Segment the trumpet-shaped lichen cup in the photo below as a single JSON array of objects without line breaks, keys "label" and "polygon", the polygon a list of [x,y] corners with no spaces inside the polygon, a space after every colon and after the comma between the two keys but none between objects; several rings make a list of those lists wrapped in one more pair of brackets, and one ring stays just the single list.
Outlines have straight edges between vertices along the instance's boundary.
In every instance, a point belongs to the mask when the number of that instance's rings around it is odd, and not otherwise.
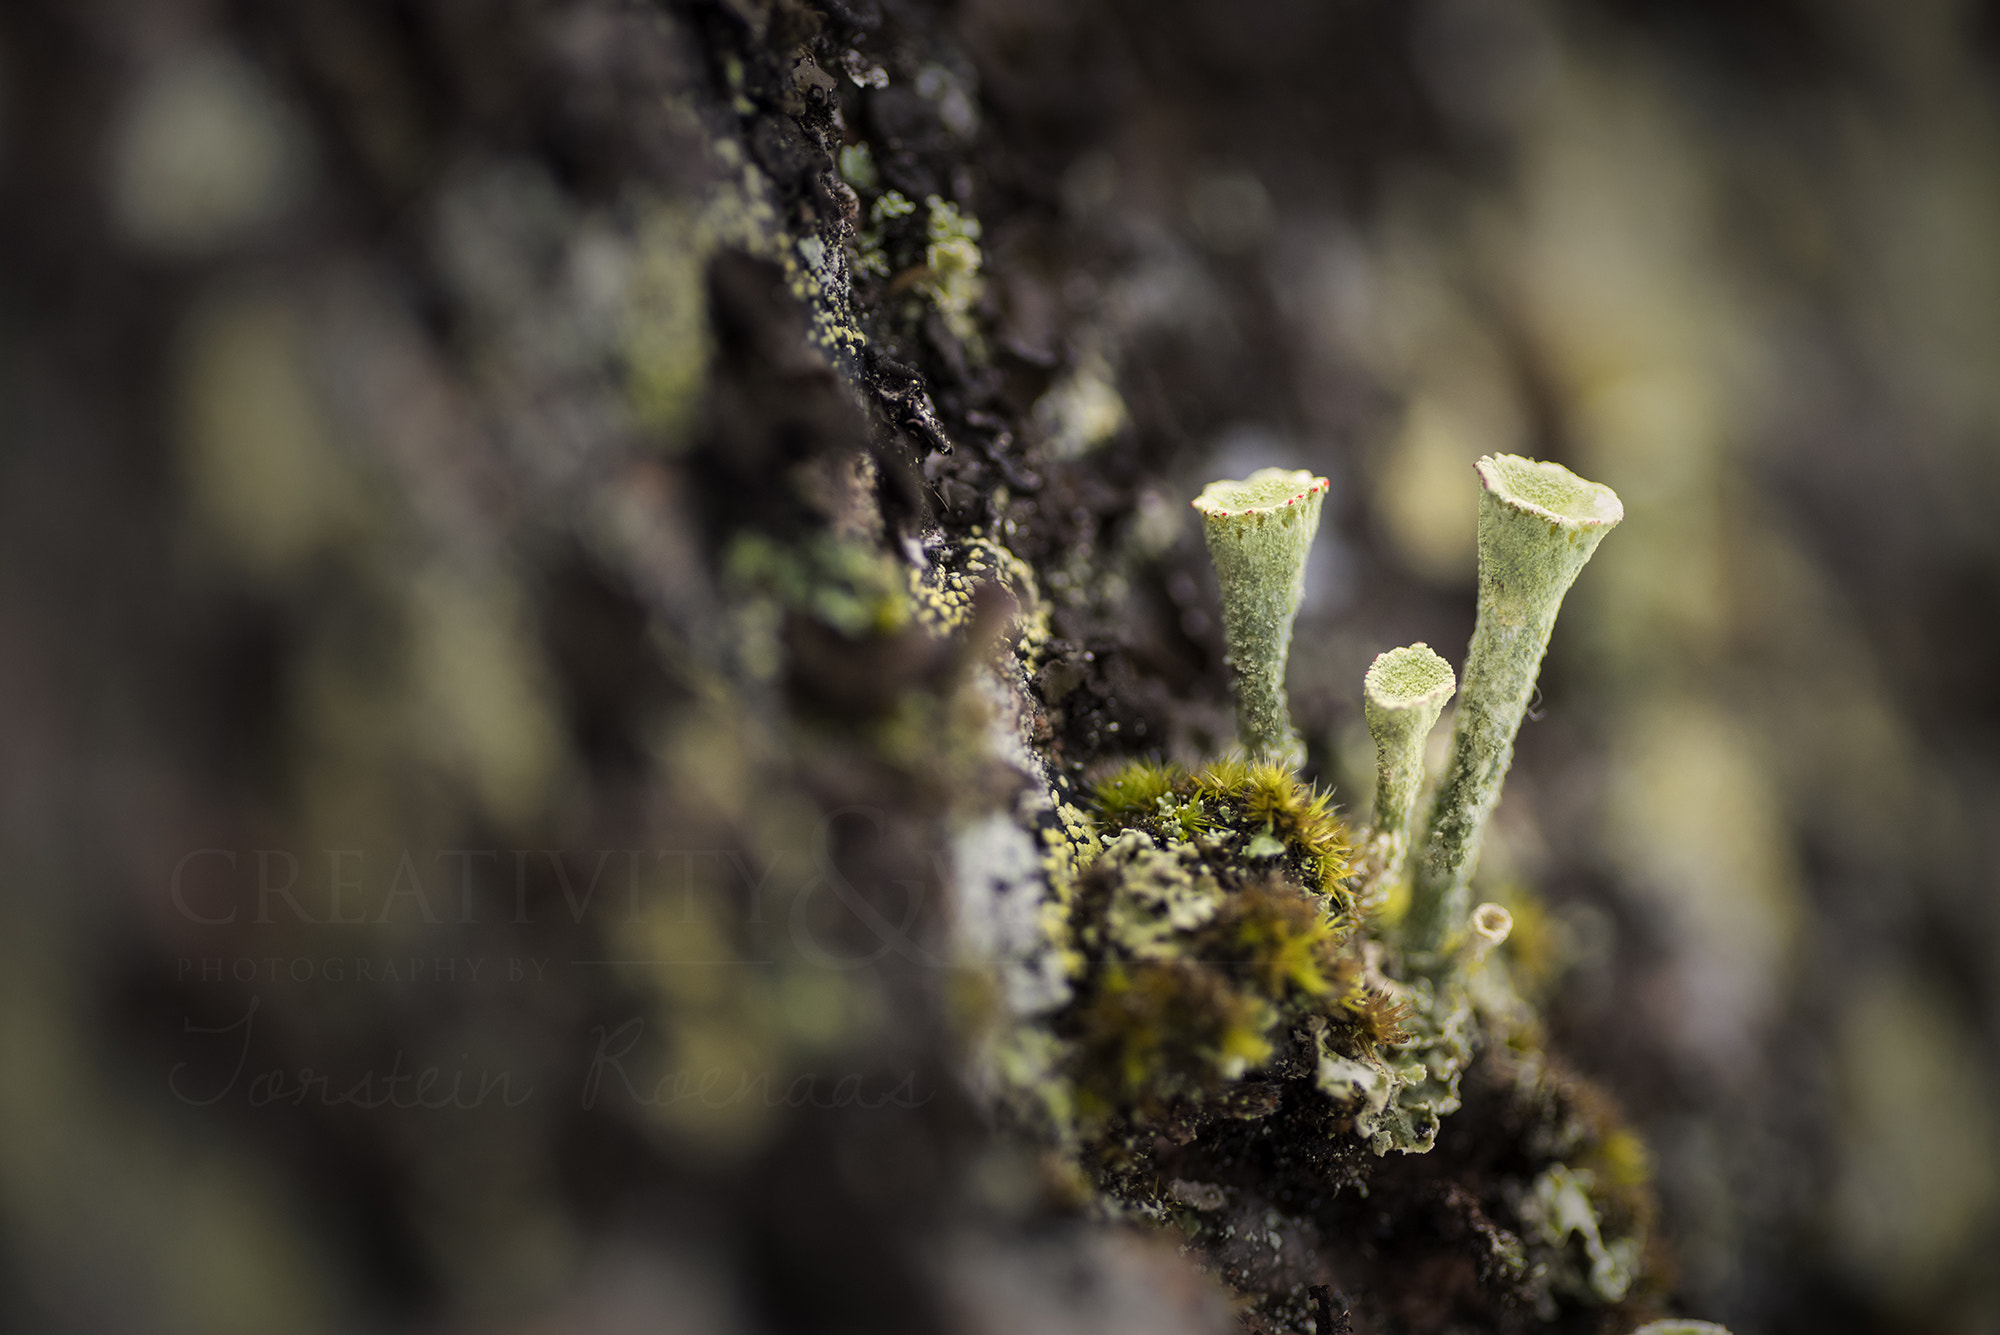
[{"label": "trumpet-shaped lichen cup", "polygon": [[1211,482],[1192,503],[1203,516],[1204,532],[1221,587],[1226,641],[1234,670],[1240,740],[1251,756],[1295,766],[1303,760],[1303,746],[1292,725],[1284,694],[1284,676],[1295,615],[1301,600],[1306,557],[1317,530],[1328,480],[1306,471],[1266,468],[1244,480]]},{"label": "trumpet-shaped lichen cup", "polygon": [[1415,962],[1439,960],[1448,939],[1464,926],[1470,902],[1470,883],[1483,830],[1497,800],[1562,600],[1606,533],[1623,519],[1622,503],[1611,488],[1585,480],[1561,466],[1508,454],[1479,459],[1477,469],[1482,486],[1478,526],[1479,594],[1477,621],[1463,676],[1450,756],[1415,862],[1404,942]]}]

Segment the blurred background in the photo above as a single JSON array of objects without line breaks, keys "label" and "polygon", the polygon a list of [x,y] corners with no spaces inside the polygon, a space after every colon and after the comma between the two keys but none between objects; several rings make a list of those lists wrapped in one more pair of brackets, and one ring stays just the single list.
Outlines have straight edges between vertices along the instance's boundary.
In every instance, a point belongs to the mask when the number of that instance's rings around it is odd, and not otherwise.
[{"label": "blurred background", "polygon": [[[881,542],[975,515],[1032,567],[1081,694],[1037,753],[1078,777],[1110,755],[1206,755],[1230,738],[1217,609],[1186,501],[1206,480],[1280,463],[1333,479],[1290,670],[1316,773],[1361,812],[1371,783],[1358,683],[1374,653],[1422,639],[1457,663],[1472,625],[1477,456],[1549,457],[1618,490],[1628,514],[1571,594],[1480,874],[1542,927],[1552,1039],[1613,1093],[1649,1141],[1684,1309],[1753,1332],[2000,1331],[2000,174],[2000,8],[1964,0],[1090,0],[963,0],[963,4],[19,0],[0,14],[0,1316],[9,1329],[992,1329],[1058,1262],[967,1225],[956,1201],[1007,1196],[974,1101],[955,1084],[959,1002],[939,971],[893,954],[858,910],[799,943],[834,867],[891,923],[941,933],[939,841],[1004,788],[941,657],[893,625],[880,569],[822,571],[851,601],[801,612],[765,550],[817,525]],[[854,457],[870,426],[790,324],[707,259],[814,235],[813,152],[869,143],[876,166],[838,156],[854,190],[939,191],[984,224],[977,330],[895,329],[889,298],[855,288],[862,325],[926,372],[956,455],[880,464],[886,520],[844,462],[787,501],[757,489],[775,471]],[[641,1093],[663,1072],[719,1070],[826,1097],[591,1101],[622,1033]],[[1163,1327],[1160,1257],[1105,1253],[1083,1328]],[[807,114],[775,88],[804,45],[838,88],[829,142],[759,128]],[[809,619],[872,629],[821,642]]]}]

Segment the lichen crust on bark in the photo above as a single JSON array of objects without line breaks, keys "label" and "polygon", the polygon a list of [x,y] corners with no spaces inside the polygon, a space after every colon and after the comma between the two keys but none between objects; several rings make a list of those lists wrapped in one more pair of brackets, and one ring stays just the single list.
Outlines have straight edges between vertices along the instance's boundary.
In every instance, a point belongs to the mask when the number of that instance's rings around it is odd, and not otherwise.
[{"label": "lichen crust on bark", "polygon": [[1328,481],[1305,470],[1266,468],[1241,481],[1220,481],[1209,484],[1192,504],[1203,516],[1205,535],[1221,588],[1226,640],[1234,669],[1240,739],[1250,755],[1296,766],[1303,758],[1303,746],[1292,726],[1284,695],[1284,677],[1295,614],[1302,598],[1305,560],[1317,530]]},{"label": "lichen crust on bark", "polygon": [[1466,919],[1481,834],[1498,798],[1562,600],[1605,534],[1624,518],[1622,505],[1612,488],[1583,479],[1560,465],[1509,455],[1484,456],[1476,466],[1482,486],[1478,527],[1479,597],[1477,621],[1464,672],[1449,761],[1434,802],[1416,862],[1405,943],[1415,961],[1437,960],[1449,937]]}]

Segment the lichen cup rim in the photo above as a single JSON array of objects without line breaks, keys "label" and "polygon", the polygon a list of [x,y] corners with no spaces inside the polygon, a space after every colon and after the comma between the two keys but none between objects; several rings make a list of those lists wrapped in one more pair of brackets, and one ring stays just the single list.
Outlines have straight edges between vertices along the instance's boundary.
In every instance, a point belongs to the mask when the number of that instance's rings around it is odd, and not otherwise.
[{"label": "lichen cup rim", "polygon": [[1485,455],[1475,465],[1482,487],[1502,503],[1522,513],[1536,515],[1552,523],[1575,530],[1616,526],[1624,517],[1623,503],[1611,487],[1585,479],[1562,465],[1511,454]]},{"label": "lichen cup rim", "polygon": [[[1219,480],[1208,483],[1191,504],[1206,516],[1221,519],[1257,514],[1274,514],[1305,499],[1315,491],[1324,492],[1331,486],[1328,478],[1314,474],[1309,470],[1268,467],[1254,471],[1243,480]],[[1241,493],[1253,490],[1248,497]]]},{"label": "lichen cup rim", "polygon": [[[1388,650],[1376,656],[1364,676],[1364,696],[1380,708],[1394,710],[1408,710],[1421,707],[1435,699],[1448,700],[1457,690],[1456,676],[1448,661],[1420,640],[1410,645]],[[1404,683],[1397,680],[1406,672],[1422,672],[1428,684]]]}]

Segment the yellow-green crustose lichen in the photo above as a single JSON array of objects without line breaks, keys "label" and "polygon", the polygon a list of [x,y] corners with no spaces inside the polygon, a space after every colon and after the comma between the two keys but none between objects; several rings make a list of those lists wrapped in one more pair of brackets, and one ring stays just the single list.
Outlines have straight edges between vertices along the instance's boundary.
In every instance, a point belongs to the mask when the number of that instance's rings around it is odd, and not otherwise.
[{"label": "yellow-green crustose lichen", "polygon": [[926,198],[927,211],[925,262],[927,273],[920,286],[932,301],[951,334],[973,349],[979,345],[979,332],[972,312],[984,291],[984,280],[981,274],[982,256],[978,243],[982,233],[980,222],[934,194]]}]

